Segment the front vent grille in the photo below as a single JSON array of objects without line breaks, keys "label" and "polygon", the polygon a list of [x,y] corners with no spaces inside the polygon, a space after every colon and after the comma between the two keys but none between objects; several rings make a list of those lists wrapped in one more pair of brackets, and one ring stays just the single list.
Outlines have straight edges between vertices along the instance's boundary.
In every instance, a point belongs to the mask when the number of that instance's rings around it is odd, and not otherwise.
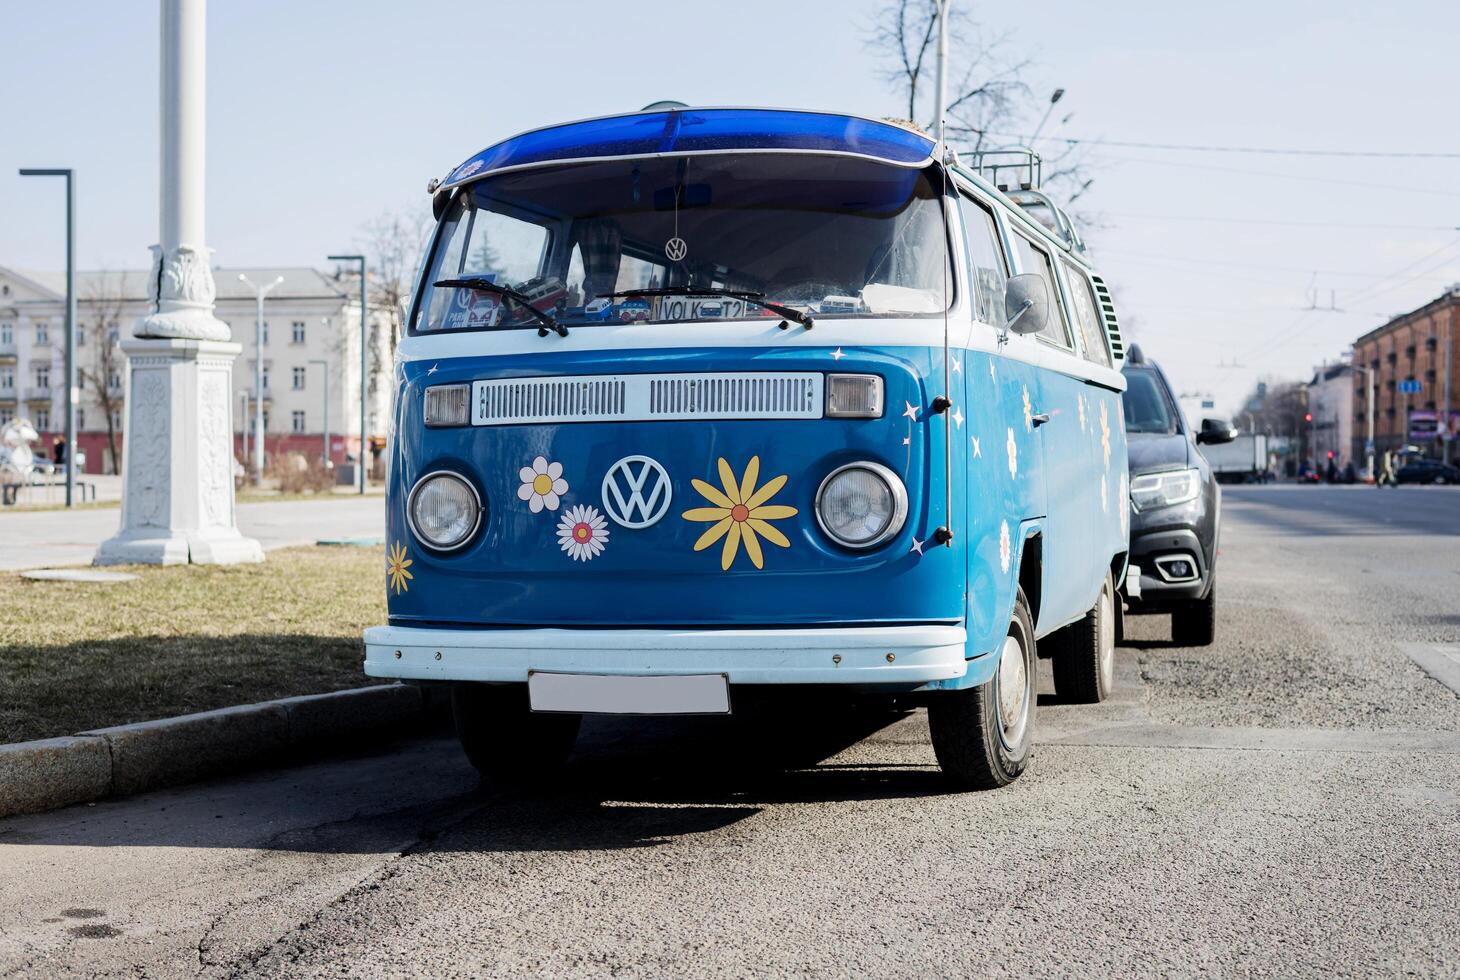
[{"label": "front vent grille", "polygon": [[1091,278],[1094,284],[1103,319],[1111,346],[1112,356],[1117,363],[1125,359],[1125,349],[1121,335],[1113,302],[1109,288],[1101,277],[1092,274]]},{"label": "front vent grille", "polygon": [[753,373],[659,374],[506,379],[474,382],[472,388],[472,423],[478,426],[607,421],[662,421],[704,419],[821,419],[824,405],[824,376],[819,373]]}]

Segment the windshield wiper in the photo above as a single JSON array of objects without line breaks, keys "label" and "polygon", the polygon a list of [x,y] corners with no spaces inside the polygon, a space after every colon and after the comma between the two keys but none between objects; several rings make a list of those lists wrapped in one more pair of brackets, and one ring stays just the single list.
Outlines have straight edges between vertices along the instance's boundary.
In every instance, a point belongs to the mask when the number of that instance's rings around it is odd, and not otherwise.
[{"label": "windshield wiper", "polygon": [[440,280],[433,283],[435,287],[467,288],[477,291],[490,293],[511,301],[527,311],[542,324],[538,328],[539,336],[546,337],[549,330],[555,331],[560,337],[568,337],[568,329],[550,315],[534,307],[530,297],[510,287],[504,286],[484,277],[466,277]]},{"label": "windshield wiper", "polygon": [[783,330],[788,328],[788,320],[796,321],[808,330],[814,326],[814,320],[810,315],[787,306],[763,300],[764,294],[759,292],[734,290],[716,287],[673,286],[656,288],[636,289],[606,294],[602,298],[616,299],[621,298],[630,299],[675,296],[714,296],[737,299],[768,310],[784,318],[778,326]]}]

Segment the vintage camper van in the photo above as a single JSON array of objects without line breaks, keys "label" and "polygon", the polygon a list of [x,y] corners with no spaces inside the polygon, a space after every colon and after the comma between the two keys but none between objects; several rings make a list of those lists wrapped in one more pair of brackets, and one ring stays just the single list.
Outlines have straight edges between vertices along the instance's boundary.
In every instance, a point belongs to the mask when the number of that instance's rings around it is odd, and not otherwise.
[{"label": "vintage camper van", "polygon": [[784,110],[659,108],[534,130],[492,145],[432,184],[438,224],[401,340],[387,503],[387,623],[365,631],[367,674],[451,684],[461,741],[475,766],[493,777],[542,776],[571,751],[583,713],[727,713],[755,687],[906,695],[926,704],[936,758],[957,785],[994,788],[1015,779],[1028,763],[1035,720],[1036,655],[1052,656],[1061,696],[1096,701],[1110,689],[1117,590],[1125,565],[1128,515],[1120,343],[1108,291],[1089,266],[1069,220],[1036,189],[999,187],[906,127],[854,116]]}]

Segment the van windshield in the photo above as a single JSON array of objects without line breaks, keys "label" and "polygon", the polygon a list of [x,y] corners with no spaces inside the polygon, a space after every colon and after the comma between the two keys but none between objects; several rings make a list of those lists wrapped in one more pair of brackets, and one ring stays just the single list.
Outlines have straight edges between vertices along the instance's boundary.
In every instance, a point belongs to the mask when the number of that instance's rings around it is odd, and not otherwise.
[{"label": "van windshield", "polygon": [[[433,284],[442,280],[484,278],[528,296],[533,306],[570,326],[628,322],[707,321],[778,316],[735,297],[692,294],[694,287],[738,291],[820,317],[940,316],[953,300],[952,284],[943,282],[948,247],[935,173],[828,155],[777,153],[732,153],[562,165],[498,175],[467,185],[444,215],[412,324],[412,332],[535,328],[539,321],[491,291]],[[626,290],[690,287],[688,296],[613,297]]]}]

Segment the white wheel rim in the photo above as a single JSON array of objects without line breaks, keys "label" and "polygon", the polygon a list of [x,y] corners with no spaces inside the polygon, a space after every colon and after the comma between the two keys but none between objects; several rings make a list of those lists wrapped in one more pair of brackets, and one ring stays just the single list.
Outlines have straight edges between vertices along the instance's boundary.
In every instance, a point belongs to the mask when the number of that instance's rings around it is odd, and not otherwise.
[{"label": "white wheel rim", "polygon": [[1113,603],[1107,589],[1102,591],[1099,602],[1099,674],[1102,693],[1109,692],[1113,686],[1114,652],[1114,622]]},{"label": "white wheel rim", "polygon": [[1029,695],[1029,676],[1024,649],[1018,638],[1011,635],[1006,637],[1001,654],[997,677],[997,704],[1002,739],[1007,747],[1012,749],[1020,742],[1027,720]]}]

